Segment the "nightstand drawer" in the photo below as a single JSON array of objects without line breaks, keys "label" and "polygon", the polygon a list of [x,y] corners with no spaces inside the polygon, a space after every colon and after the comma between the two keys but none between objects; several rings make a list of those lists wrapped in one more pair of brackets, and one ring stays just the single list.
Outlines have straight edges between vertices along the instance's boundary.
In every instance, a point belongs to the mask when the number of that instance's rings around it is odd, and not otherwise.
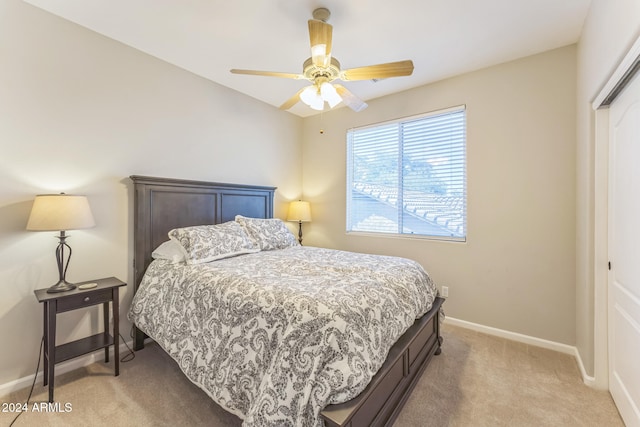
[{"label": "nightstand drawer", "polygon": [[59,299],[57,303],[57,312],[62,312],[75,309],[111,301],[112,299],[112,289],[104,289],[99,291],[83,293],[62,299]]}]

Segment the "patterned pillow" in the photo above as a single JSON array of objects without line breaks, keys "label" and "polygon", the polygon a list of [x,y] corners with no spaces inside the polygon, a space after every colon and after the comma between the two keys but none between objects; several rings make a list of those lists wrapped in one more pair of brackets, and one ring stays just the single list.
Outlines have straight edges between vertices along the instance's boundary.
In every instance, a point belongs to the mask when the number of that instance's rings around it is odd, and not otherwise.
[{"label": "patterned pillow", "polygon": [[187,264],[198,264],[242,254],[257,252],[260,250],[252,241],[241,226],[237,222],[230,221],[222,224],[197,226],[173,229],[168,234],[170,239],[178,243],[184,252]]},{"label": "patterned pillow", "polygon": [[234,218],[239,224],[243,226],[247,233],[251,238],[260,248],[260,250],[267,250],[282,249],[294,246],[299,246],[299,242],[286,226],[282,220],[278,219],[269,219],[249,218],[238,215]]}]

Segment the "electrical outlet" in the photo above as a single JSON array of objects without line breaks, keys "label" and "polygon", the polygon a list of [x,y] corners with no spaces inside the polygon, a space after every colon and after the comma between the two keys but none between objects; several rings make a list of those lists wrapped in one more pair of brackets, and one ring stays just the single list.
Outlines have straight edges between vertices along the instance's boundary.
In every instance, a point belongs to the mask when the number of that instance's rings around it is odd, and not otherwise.
[{"label": "electrical outlet", "polygon": [[447,298],[449,293],[448,287],[446,286],[442,286],[441,291],[441,295],[443,298]]}]

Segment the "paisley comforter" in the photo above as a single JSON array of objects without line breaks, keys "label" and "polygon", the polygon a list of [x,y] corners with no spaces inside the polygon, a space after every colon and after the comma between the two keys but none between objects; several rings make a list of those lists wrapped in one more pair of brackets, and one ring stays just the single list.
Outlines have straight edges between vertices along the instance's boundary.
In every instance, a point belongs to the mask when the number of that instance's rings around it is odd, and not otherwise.
[{"label": "paisley comforter", "polygon": [[157,259],[150,265],[134,298],[128,317],[140,329],[156,341],[178,364],[187,377],[224,408],[242,418],[244,426],[323,426],[319,413],[327,405],[347,401],[357,396],[366,386],[385,360],[390,348],[413,322],[430,309],[436,295],[435,287],[425,270],[416,262],[402,258],[362,254],[310,247],[297,246],[292,248],[254,253],[197,265],[175,264]]}]

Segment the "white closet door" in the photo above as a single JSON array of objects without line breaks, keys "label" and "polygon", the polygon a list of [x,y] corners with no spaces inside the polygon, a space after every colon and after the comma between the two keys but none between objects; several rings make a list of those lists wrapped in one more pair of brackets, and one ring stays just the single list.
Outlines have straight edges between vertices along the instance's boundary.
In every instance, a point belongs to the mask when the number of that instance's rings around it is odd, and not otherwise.
[{"label": "white closet door", "polygon": [[640,72],[610,106],[609,231],[609,254],[610,260],[608,318],[609,335],[609,383],[612,396],[627,426],[640,426]]}]

